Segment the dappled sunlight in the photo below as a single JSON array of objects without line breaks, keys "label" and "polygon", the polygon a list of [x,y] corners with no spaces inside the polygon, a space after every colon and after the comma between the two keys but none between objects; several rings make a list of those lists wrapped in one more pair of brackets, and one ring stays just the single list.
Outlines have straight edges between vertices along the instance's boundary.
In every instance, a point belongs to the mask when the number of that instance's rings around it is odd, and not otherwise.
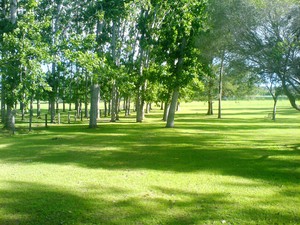
[{"label": "dappled sunlight", "polygon": [[87,129],[85,124],[51,126],[47,129],[40,129],[28,134],[18,134],[14,136],[0,137],[0,213],[5,216],[0,217],[0,224],[126,224],[133,221],[137,224],[221,224],[234,222],[240,224],[251,224],[251,221],[257,221],[261,224],[271,224],[289,221],[293,224],[300,223],[298,209],[300,192],[299,187],[300,177],[299,152],[300,146],[298,142],[299,131],[297,115],[286,120],[280,119],[275,122],[260,118],[245,118],[238,115],[220,120],[200,114],[190,114],[188,110],[179,113],[175,129],[165,129],[157,114],[149,116],[148,123],[101,123],[98,129]]}]

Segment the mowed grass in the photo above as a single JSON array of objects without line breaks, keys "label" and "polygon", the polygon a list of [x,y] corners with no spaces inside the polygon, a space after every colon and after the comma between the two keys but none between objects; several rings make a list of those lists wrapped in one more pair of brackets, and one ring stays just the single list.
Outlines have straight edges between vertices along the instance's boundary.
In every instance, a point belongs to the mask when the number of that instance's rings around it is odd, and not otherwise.
[{"label": "mowed grass", "polygon": [[51,125],[47,130],[40,125],[27,135],[20,132],[13,136],[3,132],[0,136],[0,225],[22,224],[38,225],[75,224],[131,224],[135,225],[162,224],[300,224],[300,114],[291,108],[287,102],[280,100],[278,108],[278,118],[276,122],[267,117],[272,108],[272,101],[224,101],[223,119],[205,115],[207,106],[202,102],[198,102],[182,104],[181,110],[177,115],[174,129],[164,129],[165,123],[161,121],[162,113],[158,108],[148,115],[144,123],[136,125],[133,114],[131,118],[123,118],[117,123],[106,123],[107,119],[101,119],[98,129],[92,130],[87,128],[87,121],[68,124]]}]

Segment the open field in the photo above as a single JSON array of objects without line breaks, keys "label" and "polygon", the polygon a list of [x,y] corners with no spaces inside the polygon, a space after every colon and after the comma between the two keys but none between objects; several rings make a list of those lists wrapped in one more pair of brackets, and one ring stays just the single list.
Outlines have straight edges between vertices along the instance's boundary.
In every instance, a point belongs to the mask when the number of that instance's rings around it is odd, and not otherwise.
[{"label": "open field", "polygon": [[[102,120],[96,130],[87,129],[87,121],[78,121],[71,124],[50,125],[48,129],[43,128],[43,121],[30,133],[20,130],[13,136],[4,132],[0,133],[0,225],[21,224],[39,225],[74,224],[131,224],[135,225],[158,224],[267,224],[300,224],[300,114],[291,108],[287,102],[280,100],[278,108],[278,118],[276,122],[267,117],[272,109],[272,101],[226,101],[224,105],[224,118],[219,120],[214,116],[205,116],[206,106],[203,102],[182,104],[181,111],[177,114],[174,129],[166,129],[161,119],[161,110],[155,109],[142,124],[136,124],[133,115],[129,118],[121,118],[120,122],[112,124]],[[19,123],[20,127],[27,125]]]}]

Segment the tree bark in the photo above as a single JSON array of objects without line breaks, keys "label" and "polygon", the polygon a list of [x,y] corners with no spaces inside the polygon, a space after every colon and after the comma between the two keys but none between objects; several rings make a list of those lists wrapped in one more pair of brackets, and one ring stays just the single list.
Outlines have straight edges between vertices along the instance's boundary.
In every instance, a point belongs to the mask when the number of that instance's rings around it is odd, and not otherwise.
[{"label": "tree bark", "polygon": [[167,121],[168,116],[169,112],[169,110],[170,106],[168,102],[163,103],[162,102],[162,106],[164,104],[164,108],[163,121]]},{"label": "tree bark", "polygon": [[51,97],[50,102],[50,115],[51,115],[50,119],[50,123],[53,123],[51,124],[55,123],[56,110],[55,109],[56,104],[55,97]]},{"label": "tree bark", "polygon": [[37,118],[40,118],[41,116],[41,108],[40,99],[37,99]]},{"label": "tree bark", "polygon": [[284,78],[282,79],[281,77],[282,85],[283,89],[285,94],[288,98],[292,107],[297,110],[300,111],[300,106],[295,102],[297,101],[295,96],[290,91],[286,84],[286,82]]},{"label": "tree bark", "polygon": [[214,87],[213,83],[213,80],[211,79],[209,79],[208,86],[208,108],[207,115],[213,115],[213,85]]},{"label": "tree bark", "polygon": [[[179,97],[179,92],[180,88],[179,85],[180,85],[179,83],[177,87],[176,85],[173,91],[173,93],[170,107],[169,111],[168,116],[166,127],[169,128],[173,128],[174,126],[174,122],[176,109]],[[186,38],[184,36],[183,38],[180,47],[180,51],[177,64],[176,65],[176,70],[175,74],[177,79],[181,76],[183,70],[184,58],[187,42]]]},{"label": "tree bark", "polygon": [[1,92],[1,119],[2,123],[5,123],[5,117],[6,119],[5,113],[6,115],[6,110],[5,103],[6,105],[5,100],[5,96],[4,83],[2,79]]},{"label": "tree bark", "polygon": [[90,113],[89,128],[97,128],[98,109],[99,107],[99,98],[100,88],[99,84],[92,84],[91,87],[91,102]]},{"label": "tree bark", "polygon": [[218,108],[218,118],[221,119],[222,117],[222,100],[223,84],[223,79],[224,65],[225,51],[222,52],[222,53],[220,69],[219,78],[219,91]]},{"label": "tree bark", "polygon": [[208,102],[208,110],[207,115],[213,115],[214,114],[213,111],[213,101],[210,99]]},{"label": "tree bark", "polygon": [[88,99],[88,78],[86,73],[85,80],[86,86],[85,84],[86,88],[85,93],[85,103],[84,101],[85,107],[85,118],[88,118],[88,104],[89,106],[88,102],[89,104]]},{"label": "tree bark", "polygon": [[29,118],[29,131],[33,130],[32,129],[32,125],[33,113],[33,98],[30,99],[30,103]]},{"label": "tree bark", "polygon": [[12,24],[15,24],[17,21],[17,0],[10,0],[10,20]]},{"label": "tree bark", "polygon": [[110,122],[116,122],[117,118],[117,93],[115,81],[113,81],[112,91],[111,96],[111,118]]},{"label": "tree bark", "polygon": [[173,93],[171,103],[168,115],[166,127],[169,128],[173,128],[174,126],[175,115],[176,109],[177,104],[179,95],[179,87],[175,87]]},{"label": "tree bark", "polygon": [[278,100],[277,95],[276,98],[274,100],[273,111],[272,116],[272,120],[275,121],[276,119],[277,104]]},{"label": "tree bark", "polygon": [[108,113],[107,101],[104,101],[104,117],[107,117]]},{"label": "tree bark", "polygon": [[128,117],[130,114],[130,97],[128,97],[126,98],[125,111],[125,117]]},{"label": "tree bark", "polygon": [[14,115],[13,106],[11,106],[7,105],[7,111],[6,115],[5,126],[4,126],[7,130],[14,131],[15,127]]}]

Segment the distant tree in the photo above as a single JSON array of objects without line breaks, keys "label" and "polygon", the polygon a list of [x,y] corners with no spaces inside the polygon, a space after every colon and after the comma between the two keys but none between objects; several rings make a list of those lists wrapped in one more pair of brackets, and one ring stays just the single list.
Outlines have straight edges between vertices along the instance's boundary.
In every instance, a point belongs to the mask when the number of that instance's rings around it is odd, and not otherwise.
[{"label": "distant tree", "polygon": [[300,107],[297,103],[300,93],[300,79],[299,72],[300,50],[300,38],[299,21],[300,7],[299,3],[287,0],[281,1],[278,0],[272,1],[263,0],[255,3],[246,2],[240,11],[240,24],[236,24],[242,28],[235,34],[239,47],[239,54],[244,56],[245,62],[259,73],[265,76],[268,75],[270,79],[275,76],[280,83],[284,93],[288,98],[293,108],[300,110]]}]

